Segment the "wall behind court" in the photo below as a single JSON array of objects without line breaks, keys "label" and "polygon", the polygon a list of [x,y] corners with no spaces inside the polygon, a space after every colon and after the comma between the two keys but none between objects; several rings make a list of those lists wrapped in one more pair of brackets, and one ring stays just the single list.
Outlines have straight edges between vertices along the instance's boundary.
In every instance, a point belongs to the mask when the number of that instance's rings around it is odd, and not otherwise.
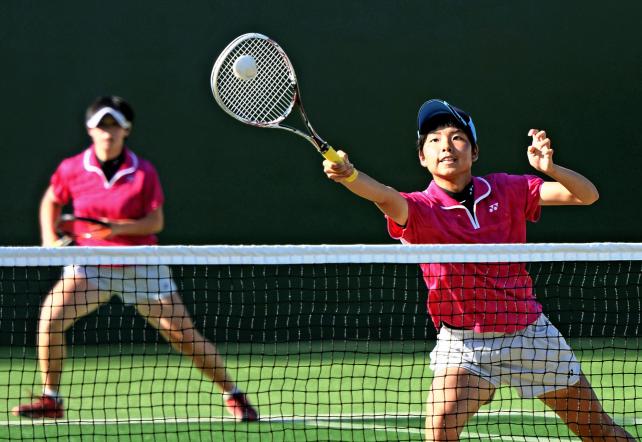
[{"label": "wall behind court", "polygon": [[389,243],[379,211],[324,178],[317,153],[302,140],[285,133],[248,128],[226,116],[214,102],[208,87],[211,63],[229,40],[246,31],[262,32],[277,39],[289,53],[300,76],[303,97],[314,125],[331,143],[348,151],[357,167],[402,191],[425,188],[427,173],[418,166],[414,149],[416,111],[425,98],[442,97],[471,112],[479,130],[481,157],[475,168],[478,175],[493,171],[530,172],[525,153],[530,127],[545,128],[551,134],[559,163],[580,171],[597,183],[602,199],[592,207],[545,208],[542,220],[530,229],[530,241],[639,241],[641,133],[638,129],[642,96],[641,2],[620,1],[606,14],[601,1],[559,2],[552,0],[525,2],[444,0],[295,2],[247,0],[240,8],[237,2],[197,0],[184,4],[166,1],[78,1],[57,2],[8,0],[0,4],[0,52],[2,56],[0,128],[2,151],[0,186],[4,195],[4,214],[0,222],[0,245],[38,245],[37,204],[58,161],[81,150],[89,141],[82,125],[86,104],[100,94],[120,94],[133,103],[138,115],[130,143],[137,153],[152,160],[160,172],[166,195],[166,229],[160,237],[163,244]]}]

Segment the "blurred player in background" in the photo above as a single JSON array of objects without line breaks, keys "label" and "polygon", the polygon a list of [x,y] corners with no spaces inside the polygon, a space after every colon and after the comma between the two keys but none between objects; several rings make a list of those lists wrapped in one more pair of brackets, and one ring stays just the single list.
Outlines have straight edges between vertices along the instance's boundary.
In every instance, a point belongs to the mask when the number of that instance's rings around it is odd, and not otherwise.
[{"label": "blurred player in background", "polygon": [[[227,408],[238,421],[254,421],[258,419],[257,413],[231,379],[217,350],[194,326],[189,313],[183,303],[167,266],[65,266],[60,282],[55,285],[42,304],[38,328],[38,356],[44,390],[41,397],[12,409],[14,415],[31,418],[63,418],[64,406],[59,390],[65,352],[65,332],[79,319],[93,312],[116,295],[136,309],[176,350],[192,359],[194,365],[218,386],[223,393]],[[132,128],[134,113],[130,105],[120,97],[108,96],[98,98],[89,106],[86,116],[87,132],[94,143],[78,155],[65,159],[54,173],[40,205],[40,223],[43,246],[53,246],[58,242],[55,226],[64,206],[73,204],[74,215],[100,219],[109,223],[112,234],[102,239],[79,239],[78,246],[121,246],[157,244],[156,234],[164,227],[163,206],[164,198],[157,172],[150,162],[137,156],[124,143]]]},{"label": "blurred player in background", "polygon": [[[535,298],[532,281],[524,264],[421,264],[429,291],[428,310],[439,332],[436,346],[430,356],[434,378],[427,401],[425,439],[432,441],[457,441],[466,423],[483,405],[490,403],[497,388],[504,384],[514,387],[522,397],[539,399],[556,412],[572,431],[586,441],[635,441],[632,436],[615,423],[603,409],[572,351],[557,329],[549,322]],[[531,129],[532,144],[527,150],[528,160],[534,169],[547,175],[554,181],[547,182],[533,175],[492,174],[484,177],[473,177],[472,166],[479,156],[476,131],[471,116],[441,100],[429,100],[419,109],[417,151],[420,163],[434,178],[428,188],[421,192],[401,193],[362,173],[352,182],[345,181],[355,170],[345,153],[339,152],[345,163],[324,162],[324,171],[330,179],[341,183],[353,193],[374,203],[385,214],[390,235],[406,244],[491,243],[524,243],[526,239],[526,221],[538,221],[542,205],[590,205],[599,198],[595,185],[581,175],[554,163],[550,140],[543,130]]]}]

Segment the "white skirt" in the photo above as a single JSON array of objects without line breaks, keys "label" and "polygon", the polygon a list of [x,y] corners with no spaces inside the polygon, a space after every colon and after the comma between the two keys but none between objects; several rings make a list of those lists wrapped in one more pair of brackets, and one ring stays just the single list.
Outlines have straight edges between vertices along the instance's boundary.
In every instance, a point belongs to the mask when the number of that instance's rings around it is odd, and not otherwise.
[{"label": "white skirt", "polygon": [[515,388],[521,397],[532,398],[553,391],[566,388],[579,382],[580,365],[571,349],[555,326],[551,324],[545,315],[541,314],[537,321],[520,331],[511,334],[495,333],[478,333],[468,330],[451,329],[447,327],[441,327],[436,345],[430,355],[430,367],[436,375],[448,367],[460,367],[486,380],[495,386],[508,385]]}]

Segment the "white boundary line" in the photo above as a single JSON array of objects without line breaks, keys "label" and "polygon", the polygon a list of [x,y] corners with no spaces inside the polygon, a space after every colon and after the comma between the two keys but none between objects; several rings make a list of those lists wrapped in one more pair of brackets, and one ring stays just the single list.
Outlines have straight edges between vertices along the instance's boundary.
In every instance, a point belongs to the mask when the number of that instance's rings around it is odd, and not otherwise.
[{"label": "white boundary line", "polygon": [[[31,420],[25,419],[0,421],[0,426],[32,426],[36,423],[43,425],[101,425],[124,424],[148,424],[163,423],[170,424],[193,423],[215,423],[234,422],[234,418],[230,416],[214,417],[176,418],[171,417],[155,418],[124,418],[102,419],[39,419]],[[382,413],[359,413],[304,415],[261,415],[260,421],[266,422],[335,424],[344,421],[377,420],[413,418],[421,418],[425,415],[420,412],[412,412],[399,414],[380,412]],[[557,419],[557,415],[551,411],[515,410],[494,410],[480,410],[477,415],[521,416],[525,415],[550,419]],[[632,425],[642,425],[642,418],[632,417],[626,417],[617,421]]]}]

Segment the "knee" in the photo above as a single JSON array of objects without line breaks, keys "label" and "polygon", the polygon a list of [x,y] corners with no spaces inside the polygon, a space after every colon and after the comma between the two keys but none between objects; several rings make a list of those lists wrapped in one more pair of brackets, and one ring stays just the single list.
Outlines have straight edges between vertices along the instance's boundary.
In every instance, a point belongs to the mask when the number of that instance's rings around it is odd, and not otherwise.
[{"label": "knee", "polygon": [[189,356],[196,355],[202,352],[200,350],[202,339],[197,331],[188,327],[187,329],[176,329],[172,330],[168,333],[170,342],[174,347],[182,353]]},{"label": "knee", "polygon": [[62,309],[45,306],[42,307],[40,314],[38,326],[39,333],[59,333],[63,332],[70,326],[66,324],[64,316],[62,313]]},{"label": "knee", "polygon": [[40,332],[61,332],[66,330],[75,322],[73,318],[66,316],[71,316],[69,307],[65,307],[64,295],[62,292],[58,292],[54,290],[46,297],[41,307],[39,317],[39,325],[38,327]]}]

